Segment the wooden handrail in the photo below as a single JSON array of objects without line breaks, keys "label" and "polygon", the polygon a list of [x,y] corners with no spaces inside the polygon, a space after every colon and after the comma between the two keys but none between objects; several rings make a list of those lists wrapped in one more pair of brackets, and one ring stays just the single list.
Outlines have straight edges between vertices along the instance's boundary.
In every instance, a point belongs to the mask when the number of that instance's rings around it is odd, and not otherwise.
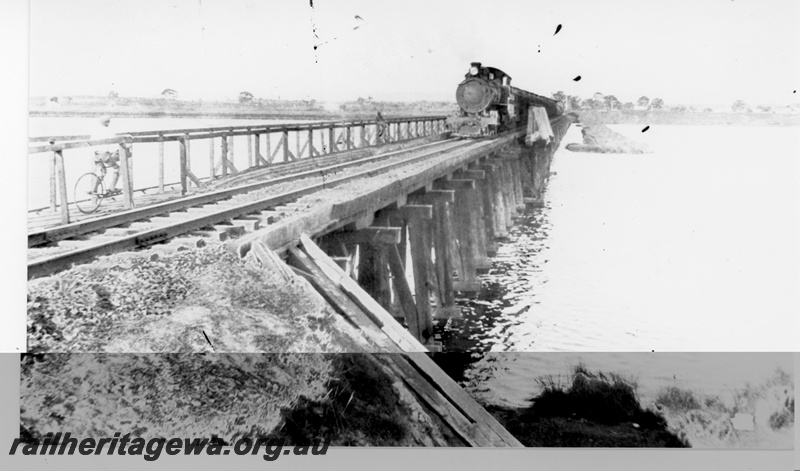
[{"label": "wooden handrail", "polygon": [[89,147],[101,145],[118,144],[129,144],[134,142],[134,138],[129,134],[127,134],[116,137],[99,140],[80,141],[72,142],[67,142],[56,144],[56,139],[51,137],[49,145],[33,147],[29,148],[29,154],[49,152],[54,152],[72,149]]},{"label": "wooden handrail", "polygon": [[[64,164],[64,150],[88,148],[98,146],[116,144],[120,145],[121,175],[124,207],[129,208],[134,206],[133,196],[134,188],[130,163],[132,154],[130,145],[142,143],[158,143],[158,190],[164,192],[164,174],[165,168],[164,143],[177,140],[181,189],[183,194],[187,193],[190,183],[201,186],[206,178],[211,181],[220,176],[240,173],[234,165],[234,136],[247,136],[248,168],[272,164],[277,155],[284,162],[316,157],[322,155],[430,135],[441,131],[446,116],[392,117],[384,121],[388,124],[395,123],[396,133],[392,136],[388,125],[386,135],[379,140],[377,134],[378,120],[355,120],[273,125],[248,125],[136,132],[121,134],[108,139],[91,140],[84,136],[35,137],[30,139],[31,143],[48,141],[48,145],[29,146],[28,154],[52,153],[50,164],[50,210],[61,211],[62,223],[69,223],[68,203]],[[200,178],[193,174],[190,167],[189,142],[201,139],[209,140],[209,176]],[[263,133],[265,139],[266,155],[261,154],[260,137]],[[221,143],[219,150],[219,161],[215,162],[215,139]],[[276,134],[278,140],[273,147],[270,137]],[[301,133],[307,138],[305,145],[301,145]],[[320,131],[319,136],[314,136],[315,131]],[[290,139],[295,143],[290,149]],[[401,131],[404,124],[406,132]]]},{"label": "wooden handrail", "polygon": [[[247,125],[181,129],[129,132],[125,134],[134,138],[133,142],[137,143],[148,142],[158,142],[160,137],[167,141],[179,141],[184,135],[189,134],[189,139],[203,139],[213,137],[218,137],[224,134],[229,136],[288,131],[302,131],[370,125],[376,124],[376,120],[344,120],[342,121],[325,121],[310,123],[301,123],[266,125]],[[101,141],[88,141],[90,136],[84,135],[66,135],[68,136],[36,137],[31,137],[28,142],[67,141],[78,141],[76,142],[64,142],[64,149],[83,147],[87,145],[100,145]],[[444,120],[447,116],[414,116],[408,117],[386,118],[386,123],[424,122]],[[31,147],[28,154],[51,151],[47,146]]]}]

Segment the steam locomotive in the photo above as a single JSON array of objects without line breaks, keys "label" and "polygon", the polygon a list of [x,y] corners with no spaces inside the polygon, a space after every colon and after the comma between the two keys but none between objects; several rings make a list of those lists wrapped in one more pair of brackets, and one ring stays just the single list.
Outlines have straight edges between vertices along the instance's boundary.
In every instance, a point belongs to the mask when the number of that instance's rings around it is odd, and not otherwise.
[{"label": "steam locomotive", "polygon": [[480,137],[498,134],[527,124],[529,106],[539,106],[545,109],[550,119],[564,113],[563,103],[511,86],[511,76],[496,68],[482,66],[480,62],[473,62],[463,82],[459,84],[456,93],[456,99],[460,109],[459,116],[448,117],[447,123],[454,136],[465,137]]}]

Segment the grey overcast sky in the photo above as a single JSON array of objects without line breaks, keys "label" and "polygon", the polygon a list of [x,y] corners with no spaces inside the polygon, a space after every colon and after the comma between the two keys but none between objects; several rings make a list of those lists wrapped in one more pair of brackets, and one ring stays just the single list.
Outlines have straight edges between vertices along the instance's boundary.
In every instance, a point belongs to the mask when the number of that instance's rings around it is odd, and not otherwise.
[{"label": "grey overcast sky", "polygon": [[240,91],[250,91],[257,97],[338,101],[370,96],[377,100],[453,100],[455,88],[472,60],[500,68],[511,75],[515,86],[546,95],[559,90],[587,98],[596,92],[616,95],[621,101],[632,101],[641,96],[660,97],[669,103],[730,103],[737,98],[753,104],[796,103],[800,86],[800,2],[792,0],[548,1],[514,0],[409,0],[399,1],[353,0],[273,0],[30,0],[30,94],[36,96],[118,93],[131,96],[157,96],[166,88],[176,89],[182,98],[224,99],[237,97]]}]

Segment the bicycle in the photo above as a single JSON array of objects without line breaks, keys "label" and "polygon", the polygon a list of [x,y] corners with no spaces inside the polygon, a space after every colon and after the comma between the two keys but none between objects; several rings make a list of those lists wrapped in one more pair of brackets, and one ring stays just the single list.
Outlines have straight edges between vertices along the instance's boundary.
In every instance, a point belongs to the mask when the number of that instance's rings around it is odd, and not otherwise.
[{"label": "bicycle", "polygon": [[[83,175],[77,180],[74,191],[74,201],[79,211],[85,214],[90,214],[96,211],[101,204],[103,199],[119,195],[123,192],[119,189],[105,191],[102,177],[93,172],[90,172]],[[85,199],[88,194],[89,198]]]}]

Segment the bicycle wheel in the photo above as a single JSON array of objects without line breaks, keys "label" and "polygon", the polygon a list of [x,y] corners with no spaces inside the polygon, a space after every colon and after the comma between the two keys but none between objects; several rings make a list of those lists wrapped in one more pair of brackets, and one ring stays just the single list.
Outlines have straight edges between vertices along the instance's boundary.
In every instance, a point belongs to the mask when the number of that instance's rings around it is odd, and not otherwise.
[{"label": "bicycle wheel", "polygon": [[105,191],[103,185],[102,179],[94,173],[86,173],[79,178],[75,185],[74,198],[75,204],[82,213],[88,214],[97,210],[101,203]]}]

